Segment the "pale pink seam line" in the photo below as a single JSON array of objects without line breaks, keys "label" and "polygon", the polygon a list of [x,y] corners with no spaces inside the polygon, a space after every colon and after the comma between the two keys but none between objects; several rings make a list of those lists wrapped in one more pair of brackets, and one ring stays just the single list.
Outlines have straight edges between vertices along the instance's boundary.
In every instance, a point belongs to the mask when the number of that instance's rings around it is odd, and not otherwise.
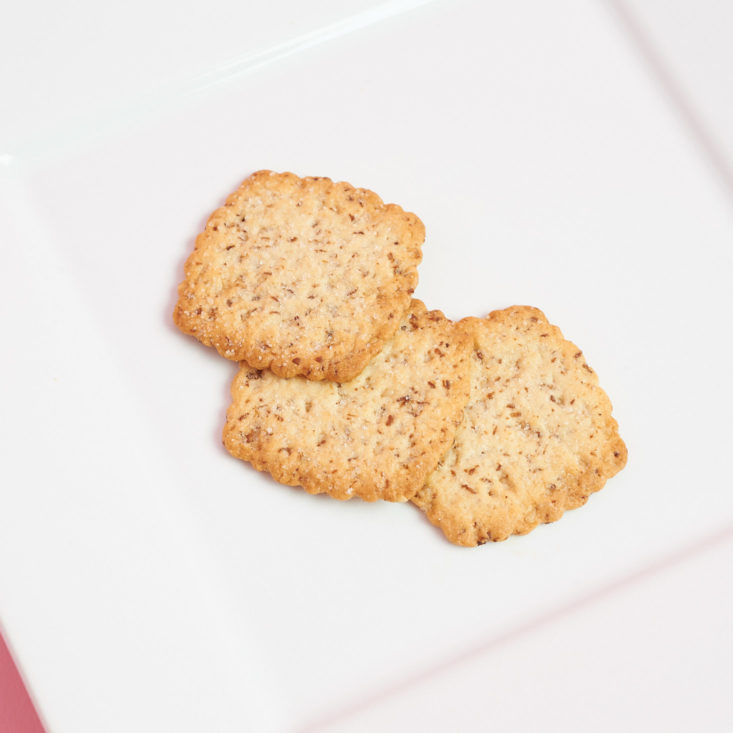
[{"label": "pale pink seam line", "polygon": [[403,679],[309,722],[295,729],[295,733],[317,733],[341,721],[345,721],[379,703],[399,695],[452,669],[459,667],[496,649],[512,642],[529,632],[542,628],[564,616],[600,601],[629,586],[633,586],[650,577],[685,562],[700,554],[726,542],[733,541],[733,524],[669,554],[637,571],[633,572],[530,620],[500,634],[478,642],[469,649],[465,649],[417,673]]},{"label": "pale pink seam line", "polygon": [[707,126],[688,98],[683,86],[669,69],[663,58],[637,18],[624,0],[606,0],[606,3],[657,82],[682,120],[684,126],[704,155],[723,187],[727,197],[733,205],[733,170],[725,154],[720,147],[714,135],[708,130]]}]

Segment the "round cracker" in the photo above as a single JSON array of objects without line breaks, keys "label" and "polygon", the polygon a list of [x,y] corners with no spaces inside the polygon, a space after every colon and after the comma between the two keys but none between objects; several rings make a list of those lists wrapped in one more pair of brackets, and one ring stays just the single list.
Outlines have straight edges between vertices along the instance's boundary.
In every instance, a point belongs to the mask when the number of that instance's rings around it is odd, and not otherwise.
[{"label": "round cracker", "polygon": [[405,501],[412,497],[449,447],[468,397],[471,338],[438,311],[428,312],[422,302],[415,300],[395,335],[358,377],[348,383],[314,382],[299,378],[283,380],[269,372],[242,367],[232,383],[232,401],[224,430],[224,444],[231,454],[270,474],[281,483],[301,486],[311,493],[327,493],[339,499],[358,497],[367,500]]},{"label": "round cracker", "polygon": [[424,511],[432,523],[441,528],[451,542],[470,547],[528,532],[540,523],[558,520],[565,510],[578,507],[625,465],[627,452],[612,414],[611,404],[579,348],[564,339],[559,329],[549,323],[543,313],[535,308],[518,306],[491,313],[486,319],[465,318],[460,324],[473,334],[474,350],[471,360],[470,396],[450,450],[413,500]]},{"label": "round cracker", "polygon": [[313,380],[347,381],[357,376],[395,331],[410,302],[415,286],[425,232],[421,220],[393,204],[384,204],[377,194],[326,178],[300,178],[291,173],[260,171],[249,177],[210,218],[185,265],[185,279],[181,284],[173,318],[180,329],[219,351],[225,357],[261,369],[268,368],[281,377],[301,375]]}]

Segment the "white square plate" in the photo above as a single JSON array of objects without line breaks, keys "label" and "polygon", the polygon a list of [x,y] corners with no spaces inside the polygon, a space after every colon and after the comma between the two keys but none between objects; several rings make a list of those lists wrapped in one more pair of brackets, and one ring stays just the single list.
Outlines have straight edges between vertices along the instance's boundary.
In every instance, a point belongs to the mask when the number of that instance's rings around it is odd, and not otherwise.
[{"label": "white square plate", "polygon": [[[7,367],[0,443],[8,450],[0,527],[2,613],[52,731],[206,730],[316,730],[324,720],[412,675],[664,556],[668,551],[733,522],[733,494],[727,486],[731,397],[729,373],[733,221],[723,193],[603,7],[571,0],[550,4],[522,0],[510,5],[436,2],[215,85],[75,153],[6,173],[0,208],[5,233],[2,311],[5,343],[15,355]],[[338,502],[279,485],[225,454],[219,438],[234,366],[175,330],[170,317],[183,262],[207,216],[246,175],[261,167],[350,181],[419,214],[428,228],[417,296],[454,319],[520,303],[539,306],[584,352],[610,396],[630,455],[628,467],[583,508],[522,538],[469,550],[452,546],[411,506]]]}]

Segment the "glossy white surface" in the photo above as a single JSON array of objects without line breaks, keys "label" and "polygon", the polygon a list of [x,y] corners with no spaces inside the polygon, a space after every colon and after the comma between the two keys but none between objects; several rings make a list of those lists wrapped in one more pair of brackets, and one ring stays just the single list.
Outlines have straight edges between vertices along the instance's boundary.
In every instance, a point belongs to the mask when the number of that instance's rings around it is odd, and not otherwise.
[{"label": "glossy white surface", "polygon": [[[733,216],[724,192],[606,7],[566,0],[559,6],[525,0],[506,6],[436,1],[240,73],[94,135],[52,144],[40,136],[4,171],[0,209],[5,240],[0,303],[5,343],[13,346],[3,382],[3,511],[0,515],[0,615],[51,731],[205,730],[316,730],[334,715],[484,642],[567,606],[733,524],[733,493],[729,491],[730,334]],[[584,508],[528,536],[472,550],[452,547],[410,506],[340,503],[276,485],[224,453],[219,438],[233,366],[174,330],[169,318],[184,258],[207,215],[247,173],[262,167],[347,179],[419,213],[428,230],[417,296],[454,318],[522,302],[541,307],[584,351],[611,397],[630,453],[629,466]],[[630,639],[645,637],[664,592],[649,591]],[[583,654],[588,642],[558,617],[556,633],[569,654]],[[490,649],[467,673],[478,687],[496,662]],[[597,670],[598,684],[623,686],[613,656]],[[689,625],[691,615],[666,602],[670,631]],[[531,640],[517,635],[500,652],[522,659]],[[611,595],[599,597],[594,613],[616,617]],[[723,711],[719,688],[708,687],[708,708]],[[539,645],[540,665],[552,670],[551,647]],[[630,588],[618,585],[619,604],[637,603]],[[706,659],[719,676],[730,673],[716,654]],[[209,38],[200,54],[214,59],[218,46]],[[251,11],[266,27],[269,11]],[[681,572],[679,588],[695,591]],[[563,699],[572,717],[574,692]],[[287,35],[273,20],[273,38]],[[90,89],[78,92],[94,107]],[[733,652],[730,635],[719,647]]]},{"label": "glossy white surface", "polygon": [[31,0],[13,6],[1,28],[0,86],[8,103],[0,119],[0,153],[22,159],[37,159],[76,147],[106,131],[118,132],[197,91],[261,66],[272,58],[286,57],[331,38],[364,27],[429,0],[312,0],[304,3],[278,0],[258,4],[217,0],[203,4],[192,0],[177,2],[134,0],[121,4],[78,0],[60,5],[43,0]]}]

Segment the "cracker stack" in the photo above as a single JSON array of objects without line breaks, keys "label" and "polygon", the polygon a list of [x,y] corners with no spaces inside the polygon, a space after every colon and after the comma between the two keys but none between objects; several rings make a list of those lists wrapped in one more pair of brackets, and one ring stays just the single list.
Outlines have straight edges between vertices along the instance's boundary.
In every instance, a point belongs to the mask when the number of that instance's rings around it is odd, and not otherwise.
[{"label": "cracker stack", "polygon": [[240,364],[224,429],[224,443],[229,452],[284,483],[342,499],[414,501],[454,544],[472,546],[528,532],[539,523],[556,521],[566,509],[578,507],[625,465],[626,454],[609,401],[580,351],[536,308],[514,307],[454,323],[413,298],[425,229],[417,217],[367,191],[329,180],[261,171],[250,176],[210,218],[187,261],[173,318],[180,329]]}]

